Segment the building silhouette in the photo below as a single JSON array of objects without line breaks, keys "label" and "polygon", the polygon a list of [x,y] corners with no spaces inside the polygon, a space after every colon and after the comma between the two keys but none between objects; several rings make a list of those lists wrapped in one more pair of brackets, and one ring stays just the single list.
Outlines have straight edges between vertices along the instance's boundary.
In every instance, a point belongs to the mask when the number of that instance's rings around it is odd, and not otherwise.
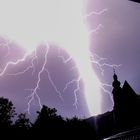
[{"label": "building silhouette", "polygon": [[112,95],[113,93],[114,106],[113,110],[114,118],[114,124],[116,124],[116,128],[121,129],[128,129],[128,128],[136,126],[140,124],[140,99],[139,97],[131,87],[127,81],[125,81],[123,87],[119,86],[121,85],[116,74],[114,72],[113,78],[114,80],[112,84],[113,88]]},{"label": "building silhouette", "polygon": [[[136,94],[134,90],[132,88],[126,80],[123,85],[122,87],[121,84],[119,80],[118,81],[118,77],[114,71],[112,86],[113,87],[112,94],[114,103],[113,110],[97,116],[96,117],[92,117],[86,120],[89,122],[94,126],[92,127],[96,127],[98,135],[102,137],[100,138],[103,138],[120,133],[122,132],[131,130],[136,128],[140,128],[140,96]],[[139,132],[140,134],[140,131]]]}]

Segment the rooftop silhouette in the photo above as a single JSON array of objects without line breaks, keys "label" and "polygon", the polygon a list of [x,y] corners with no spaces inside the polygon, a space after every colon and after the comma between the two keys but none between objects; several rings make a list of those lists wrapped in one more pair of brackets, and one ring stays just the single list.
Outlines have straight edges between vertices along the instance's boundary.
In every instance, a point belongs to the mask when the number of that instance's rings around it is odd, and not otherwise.
[{"label": "rooftop silhouette", "polygon": [[140,0],[129,0],[132,1],[140,3]]},{"label": "rooftop silhouette", "polygon": [[114,71],[112,86],[113,86],[112,94],[114,103],[113,111],[105,113],[100,115],[96,117],[92,117],[87,120],[89,122],[94,125],[95,125],[95,121],[96,122],[98,134],[102,137],[101,138],[107,137],[114,134],[131,129],[140,126],[140,109],[139,111],[140,105],[140,100],[139,95],[137,95],[133,89],[126,80],[121,88],[121,83],[118,79],[118,77]]}]

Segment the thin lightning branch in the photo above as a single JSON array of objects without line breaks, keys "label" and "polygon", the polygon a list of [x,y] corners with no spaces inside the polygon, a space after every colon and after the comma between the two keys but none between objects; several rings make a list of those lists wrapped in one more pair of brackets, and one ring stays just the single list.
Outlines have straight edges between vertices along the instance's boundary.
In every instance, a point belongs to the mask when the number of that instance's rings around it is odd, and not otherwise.
[{"label": "thin lightning branch", "polygon": [[60,58],[64,64],[66,64],[73,59],[72,58],[70,55],[68,58],[66,58],[64,57],[62,53],[61,55],[61,50],[62,49],[58,48],[58,58]]},{"label": "thin lightning branch", "polygon": [[46,73],[47,71],[48,78],[51,84],[55,90],[56,94],[57,92],[59,96],[62,101],[63,101],[63,98],[61,93],[57,88],[52,79],[49,71],[47,70],[49,69],[45,69]]},{"label": "thin lightning branch", "polygon": [[63,90],[64,93],[71,85],[77,84],[76,85],[76,89],[75,87],[73,94],[74,92],[74,104],[72,105],[74,105],[76,109],[78,109],[77,104],[78,106],[78,101],[77,94],[79,90],[80,92],[80,82],[81,78],[79,75],[79,77],[68,82],[66,84]]},{"label": "thin lightning branch", "polygon": [[[121,64],[118,65],[114,64],[109,64],[104,62],[106,59],[107,61],[107,58],[103,58],[96,54],[92,54],[92,53],[91,51],[90,56],[91,63],[96,64],[99,68],[101,72],[101,75],[104,75],[104,67],[109,67],[115,69],[113,68],[117,68],[121,66]],[[112,103],[113,103],[113,99],[111,95],[112,95],[111,92],[111,90],[106,89],[108,88],[112,89],[112,85],[106,83],[102,83],[101,81],[101,87],[100,87],[103,91],[103,92],[108,94]]]},{"label": "thin lightning branch", "polygon": [[[106,87],[112,89],[112,85],[104,83],[101,83],[101,88],[104,92],[109,94],[110,95],[111,95],[111,92],[110,91],[106,89]],[[110,97],[111,97],[112,96],[110,96]]]},{"label": "thin lightning branch", "polygon": [[108,94],[110,98],[112,103],[114,102],[112,96],[110,95],[112,95],[110,90],[108,90],[104,87],[108,87],[112,89],[112,85],[103,83],[101,85],[101,89],[105,92],[103,93],[107,93]]},{"label": "thin lightning branch", "polygon": [[[114,68],[116,67],[117,68],[121,66],[121,64],[117,65],[115,64],[101,63],[101,61],[106,60],[106,58],[102,58],[100,57],[96,54],[92,55],[92,53],[90,59],[91,57],[91,63],[96,64],[99,68],[101,72],[102,75],[104,75],[104,71],[103,67],[107,67]],[[99,59],[95,60],[95,59],[94,55],[95,56]]]},{"label": "thin lightning branch", "polygon": [[96,54],[92,54],[91,52],[90,56],[91,60],[97,60],[99,62],[107,60],[107,58],[103,58]]},{"label": "thin lightning branch", "polygon": [[[79,77],[68,82],[66,84],[63,90],[63,94],[68,88],[68,87],[74,84],[76,84],[76,89],[75,87],[73,94],[74,92],[74,102],[73,104],[77,110],[78,108],[78,101],[77,94],[79,90],[80,92],[80,82],[81,78],[79,75]],[[72,58],[70,55],[67,59],[62,55],[60,55],[60,49],[59,51],[59,56],[57,57],[61,58],[63,63],[66,64],[70,61],[72,60]],[[76,66],[75,66],[70,69],[71,70],[75,69],[78,67]],[[56,86],[52,83],[52,84],[54,87]],[[52,81],[51,78],[50,81]]]},{"label": "thin lightning branch", "polygon": [[47,65],[47,60],[49,49],[49,45],[47,45],[46,49],[45,58],[43,59],[45,59],[41,69],[38,74],[38,80],[34,89],[33,88],[33,92],[28,96],[29,99],[28,106],[27,110],[30,115],[30,109],[32,101],[36,98],[35,97],[37,98],[39,105],[40,108],[42,108],[42,106],[40,98],[38,94],[38,90],[40,89],[41,75],[42,75],[45,69],[46,63]]},{"label": "thin lightning branch", "polygon": [[23,58],[19,59],[16,61],[12,61],[8,62],[2,71],[1,70],[0,77],[4,76],[4,73],[5,75],[7,68],[8,70],[9,66],[14,65],[18,65],[20,63],[25,61],[28,56],[28,54],[25,54]]},{"label": "thin lightning branch", "polygon": [[[66,58],[61,54],[60,49],[59,47],[58,51],[58,55],[59,53],[58,58],[60,58],[61,59],[64,64],[65,64],[69,63],[72,59],[72,57],[70,56],[67,58]],[[71,71],[77,68],[78,67],[74,65],[71,69],[70,67],[70,71]]]},{"label": "thin lightning branch", "polygon": [[[63,90],[64,93],[68,88],[70,86],[74,84],[76,84],[76,89],[75,87],[73,94],[74,92],[74,102],[73,104],[77,110],[78,108],[78,101],[77,94],[80,89],[80,83],[81,77],[80,76],[76,79],[74,79],[70,81],[67,83],[66,84]],[[57,57],[61,58],[63,63],[66,64],[70,61],[72,60],[72,58],[70,55],[67,59],[62,55],[60,55],[60,49],[59,51],[59,56]],[[75,69],[78,67],[76,66],[75,66],[70,69],[71,70]]]},{"label": "thin lightning branch", "polygon": [[[96,64],[99,68],[101,72],[101,75],[104,75],[104,67],[109,67],[115,69],[113,68],[117,68],[121,66],[121,64],[118,65],[114,64],[109,64],[104,62],[106,59],[107,61],[107,58],[103,58],[96,54],[92,54],[92,51],[90,54],[91,63]],[[108,94],[110,98],[112,103],[113,103],[113,99],[111,95],[112,95],[110,90],[106,89],[108,88],[112,89],[112,85],[106,83],[102,83],[101,81],[101,88],[103,91],[103,92]]]},{"label": "thin lightning branch", "polygon": [[89,35],[94,34],[92,33],[97,33],[100,29],[104,27],[102,24],[100,24],[94,29],[90,30]]},{"label": "thin lightning branch", "polygon": [[10,74],[12,73],[5,74],[11,76],[16,76],[21,75],[25,73],[31,69],[32,69],[32,66],[27,67],[25,70],[24,70],[20,72],[14,73]]},{"label": "thin lightning branch", "polygon": [[80,76],[76,79],[74,79],[68,82],[65,86],[63,90],[64,93],[68,88],[70,86],[74,84],[76,84],[76,89],[75,87],[73,94],[74,92],[74,101],[73,105],[74,105],[76,109],[78,109],[77,105],[78,107],[78,101],[77,94],[79,90],[80,92],[80,83],[81,77]]},{"label": "thin lightning branch", "polygon": [[104,91],[104,92],[109,94],[110,98],[111,96],[110,97],[111,93],[111,92],[103,87],[100,88]]},{"label": "thin lightning branch", "polygon": [[102,87],[103,86],[107,87],[112,88],[112,85],[110,84],[102,83]]},{"label": "thin lightning branch", "polygon": [[63,55],[59,56],[61,55],[57,56],[62,59],[63,63],[65,63],[65,64],[72,60],[72,57],[71,56],[66,59],[65,59]]},{"label": "thin lightning branch", "polygon": [[78,80],[77,79],[79,78],[75,79],[74,79],[68,82],[65,86],[63,90],[64,93],[68,88],[70,86],[74,84],[75,82],[76,84]]},{"label": "thin lightning branch", "polygon": [[[92,54],[92,52],[89,52],[90,56],[91,63],[96,64],[99,68],[101,72],[101,75],[104,75],[104,67],[109,67],[115,69],[113,68],[117,68],[121,66],[121,64],[118,65],[114,64],[109,64],[104,62],[106,59],[107,61],[107,58],[103,58],[96,54],[97,53]],[[112,85],[100,82],[101,87],[100,87],[103,91],[103,92],[108,94],[112,103],[113,103],[113,99],[111,95],[112,95],[111,92],[112,91],[106,88],[108,88],[112,89]]]},{"label": "thin lightning branch", "polygon": [[77,87],[74,91],[74,100],[75,100],[73,105],[74,105],[77,110],[78,108],[78,99],[77,94],[80,89],[80,83],[81,77],[79,75],[79,79],[78,77],[76,85]]},{"label": "thin lightning branch", "polygon": [[112,64],[104,63],[102,64],[97,61],[90,61],[93,63],[98,65],[100,70],[101,70],[101,74],[104,75],[104,71],[103,67],[106,67],[104,66],[112,68],[116,67],[120,67],[121,65]]},{"label": "thin lightning branch", "polygon": [[31,65],[30,65],[25,69],[21,71],[16,73],[11,73],[13,74],[9,73],[6,75],[15,76],[21,75],[25,73],[31,69],[32,69],[32,76],[35,72],[35,67],[34,63],[38,58],[36,54],[36,50],[35,48],[34,54],[32,56],[31,61]]},{"label": "thin lightning branch", "polygon": [[93,11],[87,14],[85,17],[91,17],[93,15],[99,15],[103,14],[108,11],[108,9],[104,9],[100,11],[99,12]]}]

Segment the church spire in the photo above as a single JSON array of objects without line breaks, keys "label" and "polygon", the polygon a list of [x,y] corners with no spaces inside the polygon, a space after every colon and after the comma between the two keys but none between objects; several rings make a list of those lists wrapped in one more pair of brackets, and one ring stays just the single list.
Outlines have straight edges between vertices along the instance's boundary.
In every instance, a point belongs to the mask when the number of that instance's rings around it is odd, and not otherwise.
[{"label": "church spire", "polygon": [[119,88],[120,86],[120,82],[118,80],[118,76],[116,75],[115,68],[113,68],[114,75],[113,76],[114,82],[113,80],[112,86],[115,88]]}]

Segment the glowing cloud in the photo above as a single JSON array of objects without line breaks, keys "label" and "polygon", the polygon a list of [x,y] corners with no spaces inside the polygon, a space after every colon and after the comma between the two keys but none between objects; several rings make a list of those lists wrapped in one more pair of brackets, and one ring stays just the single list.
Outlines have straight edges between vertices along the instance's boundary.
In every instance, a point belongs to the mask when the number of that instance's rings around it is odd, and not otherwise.
[{"label": "glowing cloud", "polygon": [[0,34],[8,37],[18,43],[22,47],[27,49],[27,53],[31,53],[35,48],[43,43],[43,44],[47,43],[51,43],[59,45],[62,49],[66,50],[75,62],[77,66],[79,73],[80,79],[84,82],[85,96],[90,114],[93,115],[101,113],[101,97],[100,90],[101,84],[98,78],[94,72],[91,65],[89,46],[90,41],[88,28],[85,19],[84,15],[85,9],[86,4],[84,0],[0,0],[0,16],[1,20],[0,25]]}]

